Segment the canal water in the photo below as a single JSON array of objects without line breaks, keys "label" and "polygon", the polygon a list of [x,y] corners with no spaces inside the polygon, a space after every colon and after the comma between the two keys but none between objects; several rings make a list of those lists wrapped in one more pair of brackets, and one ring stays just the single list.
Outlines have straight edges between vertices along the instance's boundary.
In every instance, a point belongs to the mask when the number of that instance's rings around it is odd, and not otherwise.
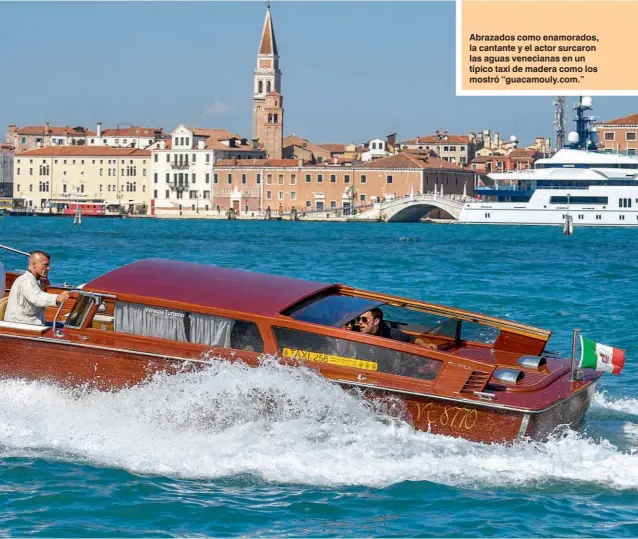
[{"label": "canal water", "polygon": [[[471,537],[638,536],[638,299],[637,295],[638,259],[636,230],[576,228],[574,236],[564,237],[561,228],[417,224],[269,222],[87,219],[78,227],[68,218],[5,218],[0,220],[0,242],[23,250],[44,249],[53,254],[50,280],[78,285],[110,269],[143,257],[162,257],[353,285],[473,310],[553,330],[549,348],[570,355],[572,330],[579,327],[586,337],[627,350],[627,366],[620,376],[604,375],[582,431],[539,443],[525,443],[509,447],[475,443],[416,431],[373,410],[363,402],[304,370],[270,365],[257,369],[219,363],[204,372],[156,379],[149,385],[118,393],[67,393],[51,385],[15,380],[0,380],[0,534],[47,537],[250,536],[358,537],[369,536]],[[0,252],[6,269],[23,269],[24,258]],[[272,396],[265,407],[263,394]]]}]

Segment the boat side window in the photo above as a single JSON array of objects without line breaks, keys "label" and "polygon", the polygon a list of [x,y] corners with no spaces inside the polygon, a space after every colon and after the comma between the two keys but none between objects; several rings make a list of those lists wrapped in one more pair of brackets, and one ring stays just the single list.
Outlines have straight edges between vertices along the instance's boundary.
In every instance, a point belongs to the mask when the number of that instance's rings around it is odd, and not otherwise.
[{"label": "boat side window", "polygon": [[273,328],[280,352],[283,357],[375,371],[425,380],[434,380],[443,365],[441,361],[381,347],[358,342],[281,327]]},{"label": "boat side window", "polygon": [[240,321],[212,315],[117,301],[115,305],[114,322],[115,331],[211,346],[229,348],[259,352],[263,352],[263,341],[256,325],[252,322]]}]

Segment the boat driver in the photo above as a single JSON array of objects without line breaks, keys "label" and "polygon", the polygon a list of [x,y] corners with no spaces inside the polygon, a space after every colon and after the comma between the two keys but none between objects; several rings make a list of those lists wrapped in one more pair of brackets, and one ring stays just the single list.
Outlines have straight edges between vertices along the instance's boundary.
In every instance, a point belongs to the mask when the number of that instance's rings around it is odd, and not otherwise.
[{"label": "boat driver", "polygon": [[378,308],[375,308],[362,314],[355,319],[358,325],[359,331],[363,333],[388,338],[399,341],[417,344],[429,349],[435,350],[439,349],[435,344],[429,343],[419,338],[391,327],[383,321],[383,312]]},{"label": "boat driver", "polygon": [[45,308],[55,306],[67,300],[70,292],[65,291],[57,295],[44,292],[42,281],[47,278],[50,268],[50,255],[42,251],[34,251],[29,255],[28,269],[24,274],[15,279],[10,291],[4,321],[41,326],[45,325]]}]

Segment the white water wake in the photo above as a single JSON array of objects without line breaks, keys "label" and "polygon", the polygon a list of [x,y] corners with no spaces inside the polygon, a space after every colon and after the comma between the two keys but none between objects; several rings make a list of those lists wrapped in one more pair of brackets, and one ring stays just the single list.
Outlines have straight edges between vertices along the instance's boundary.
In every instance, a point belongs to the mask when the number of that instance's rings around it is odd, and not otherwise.
[{"label": "white water wake", "polygon": [[[425,481],[470,488],[532,486],[565,480],[580,484],[598,483],[605,488],[638,489],[638,453],[623,451],[605,439],[595,440],[573,432],[545,443],[524,443],[512,446],[490,445],[421,432],[373,407],[370,403],[348,393],[306,369],[288,368],[271,363],[257,369],[219,361],[203,372],[157,377],[147,385],[115,393],[65,391],[43,383],[8,380],[0,381],[0,456],[30,456],[88,462],[94,465],[122,468],[136,473],[211,479],[249,474],[273,483],[295,483],[322,486],[359,485],[380,487],[408,480]],[[610,400],[598,394],[595,405],[638,414],[638,401],[633,399]]]}]

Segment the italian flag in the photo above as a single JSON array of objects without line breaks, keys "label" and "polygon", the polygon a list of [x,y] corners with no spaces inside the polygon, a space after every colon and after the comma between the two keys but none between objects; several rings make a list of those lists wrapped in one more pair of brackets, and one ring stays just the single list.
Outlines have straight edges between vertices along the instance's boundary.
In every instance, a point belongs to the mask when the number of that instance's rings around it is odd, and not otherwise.
[{"label": "italian flag", "polygon": [[581,354],[580,367],[593,369],[619,375],[625,364],[625,351],[617,348],[597,343],[581,335],[580,337],[581,343]]}]

